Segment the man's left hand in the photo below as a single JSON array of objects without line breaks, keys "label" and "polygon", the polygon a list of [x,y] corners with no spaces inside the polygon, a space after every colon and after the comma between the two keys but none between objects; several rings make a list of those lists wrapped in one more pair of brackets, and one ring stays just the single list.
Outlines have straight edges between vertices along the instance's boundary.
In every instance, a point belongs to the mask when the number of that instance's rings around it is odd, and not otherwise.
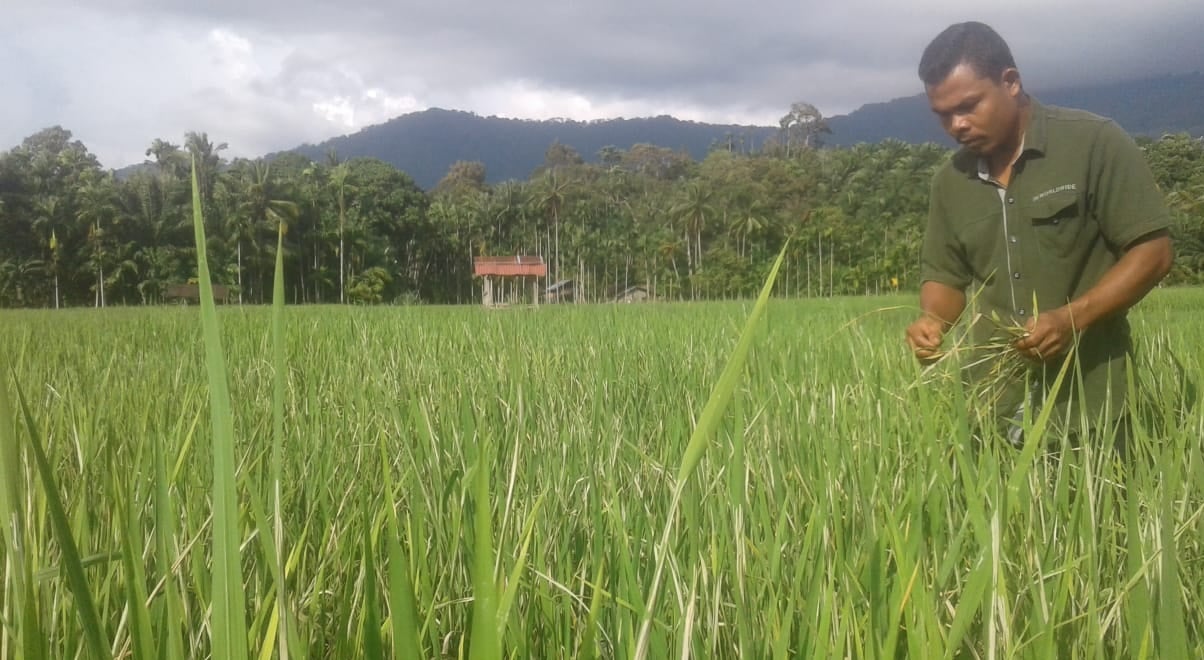
[{"label": "man's left hand", "polygon": [[1040,314],[1027,322],[1025,335],[1014,343],[1015,348],[1026,356],[1037,361],[1046,362],[1064,355],[1070,348],[1074,341],[1075,326],[1068,307],[1060,307]]}]

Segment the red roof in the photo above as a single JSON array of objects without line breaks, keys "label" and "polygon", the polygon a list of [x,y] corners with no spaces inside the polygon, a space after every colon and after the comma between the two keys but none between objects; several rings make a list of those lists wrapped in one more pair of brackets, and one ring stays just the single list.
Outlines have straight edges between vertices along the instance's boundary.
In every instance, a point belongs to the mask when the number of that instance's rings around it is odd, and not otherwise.
[{"label": "red roof", "polygon": [[541,256],[509,256],[505,257],[474,257],[474,276],[533,276],[544,277],[547,273],[547,267]]}]

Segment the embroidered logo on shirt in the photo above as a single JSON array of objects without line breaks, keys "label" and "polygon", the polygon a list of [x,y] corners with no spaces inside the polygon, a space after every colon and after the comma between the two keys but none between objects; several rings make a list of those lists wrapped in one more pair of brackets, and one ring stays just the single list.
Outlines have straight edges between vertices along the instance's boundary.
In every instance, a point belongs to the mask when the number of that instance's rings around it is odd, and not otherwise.
[{"label": "embroidered logo on shirt", "polygon": [[1064,184],[1037,194],[1032,198],[1032,202],[1036,202],[1044,198],[1057,193],[1067,191],[1077,191],[1077,184],[1073,183]]}]

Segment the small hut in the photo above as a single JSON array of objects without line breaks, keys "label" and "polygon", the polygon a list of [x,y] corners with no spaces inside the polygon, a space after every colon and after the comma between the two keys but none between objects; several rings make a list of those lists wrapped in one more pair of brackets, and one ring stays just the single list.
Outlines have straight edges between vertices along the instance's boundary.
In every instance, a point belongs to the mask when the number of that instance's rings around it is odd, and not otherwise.
[{"label": "small hut", "polygon": [[544,294],[545,301],[549,303],[556,303],[575,302],[576,290],[574,280],[566,279],[558,282],[546,288]]},{"label": "small hut", "polygon": [[647,288],[641,285],[635,285],[618,292],[615,296],[614,302],[619,303],[626,303],[643,302],[651,300],[651,298]]},{"label": "small hut", "polygon": [[539,303],[538,278],[547,276],[547,266],[541,256],[516,256],[498,257],[474,257],[474,276],[482,278],[482,304],[487,307],[507,304],[512,301],[521,301],[524,297],[529,285],[534,305]]}]

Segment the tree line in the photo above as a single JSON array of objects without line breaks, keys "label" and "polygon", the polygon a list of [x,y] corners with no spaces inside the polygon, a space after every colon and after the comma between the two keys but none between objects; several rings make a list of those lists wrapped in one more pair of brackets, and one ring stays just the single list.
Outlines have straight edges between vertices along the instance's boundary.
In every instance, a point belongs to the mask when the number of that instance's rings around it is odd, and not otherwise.
[{"label": "tree line", "polygon": [[[192,230],[191,173],[195,163],[213,276],[240,303],[261,303],[269,300],[278,224],[285,224],[285,292],[291,303],[463,303],[479,301],[481,283],[472,276],[473,256],[542,255],[550,268],[546,284],[572,279],[585,300],[607,300],[632,285],[643,286],[658,299],[695,300],[753,296],[788,236],[791,240],[778,291],[785,296],[851,295],[915,289],[931,176],[952,152],[943,146],[891,140],[845,148],[820,147],[823,120],[798,104],[783,120],[781,135],[753,151],[719,141],[700,162],[681,152],[647,144],[602,149],[590,163],[569,146],[554,142],[530,178],[489,185],[481,162],[457,162],[431,190],[423,190],[405,173],[377,159],[341,160],[333,153],[318,162],[294,153],[268,160],[223,159],[225,145],[193,131],[178,144],[156,138],[147,149],[147,165],[125,178],[107,169],[69,131],[57,126],[35,133],[0,158],[0,307],[46,307],[159,304],[170,284],[196,281],[196,256]],[[1177,262],[1171,283],[1204,283],[1204,143],[1184,134],[1139,140],[1174,213]]]}]

